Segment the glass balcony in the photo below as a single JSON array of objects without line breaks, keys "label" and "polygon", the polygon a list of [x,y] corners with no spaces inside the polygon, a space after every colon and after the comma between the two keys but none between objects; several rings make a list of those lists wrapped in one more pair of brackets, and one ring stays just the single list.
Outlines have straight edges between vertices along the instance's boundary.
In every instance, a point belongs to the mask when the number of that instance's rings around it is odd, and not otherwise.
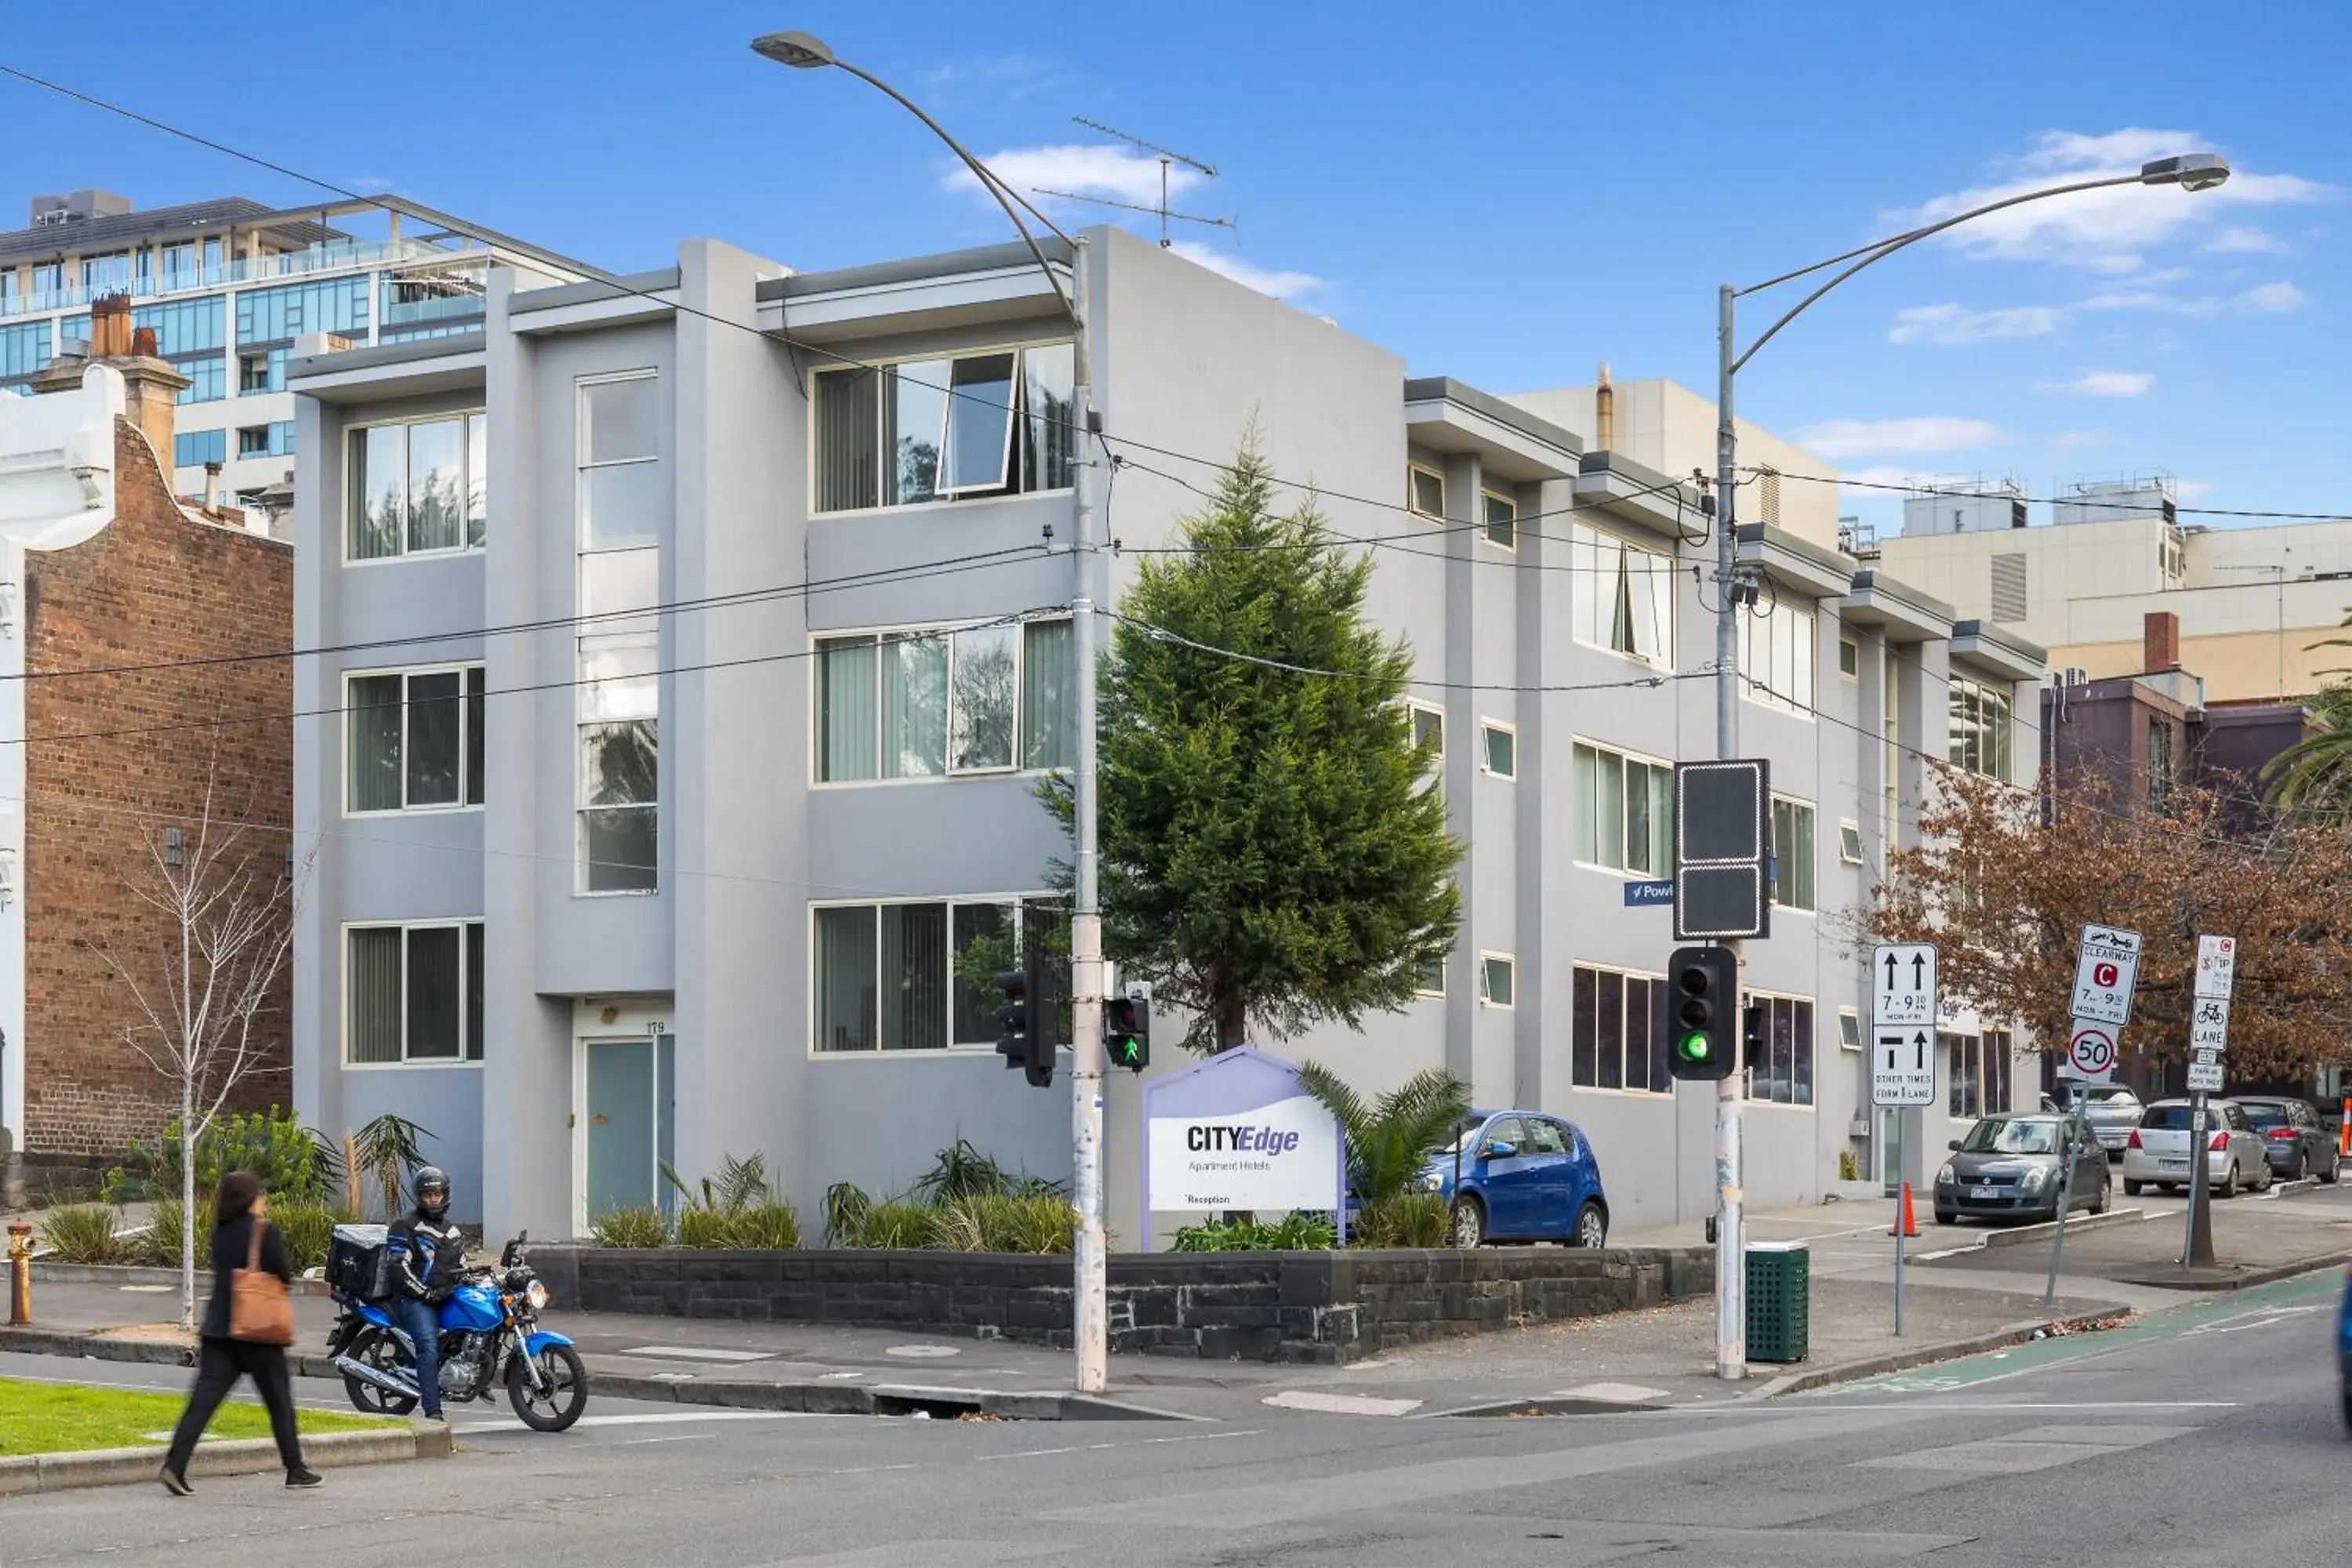
[{"label": "glass balcony", "polygon": [[21,293],[0,300],[0,318],[88,307],[96,298],[124,292],[138,300],[194,291],[274,281],[320,272],[347,270],[414,261],[449,260],[473,255],[488,260],[488,250],[457,251],[418,241],[339,244],[237,260],[215,268],[181,268],[115,284]]}]

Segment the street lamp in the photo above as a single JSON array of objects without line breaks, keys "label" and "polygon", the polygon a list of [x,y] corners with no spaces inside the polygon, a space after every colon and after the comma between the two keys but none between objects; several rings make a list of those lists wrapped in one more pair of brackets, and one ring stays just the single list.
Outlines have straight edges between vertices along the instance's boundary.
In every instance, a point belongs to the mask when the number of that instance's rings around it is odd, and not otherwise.
[{"label": "street lamp", "polygon": [[[1719,289],[1717,469],[1715,500],[1717,596],[1716,685],[1718,758],[1731,759],[1738,752],[1737,599],[1732,591],[1736,574],[1736,507],[1737,463],[1734,400],[1735,377],[1756,352],[1822,296],[1866,267],[1935,234],[2011,206],[2079,192],[2125,185],[2178,185],[2189,192],[2214,188],[2229,178],[2229,165],[2218,153],[2193,153],[2147,161],[2137,173],[2084,180],[2011,195],[1746,288],[1725,285]],[[1734,1382],[1745,1375],[1743,1200],[1740,1187],[1741,1142],[1740,1079],[1736,1073],[1717,1082],[1715,1157],[1717,1199],[1717,1376]],[[1843,264],[1849,263],[1771,323],[1744,352],[1738,349],[1734,331],[1737,300]]]},{"label": "street lamp", "polygon": [[[1077,1391],[1100,1394],[1107,1386],[1107,1249],[1102,1157],[1106,1047],[1102,1023],[1104,995],[1097,844],[1097,605],[1107,596],[1106,561],[1094,538],[1094,467],[1082,449],[1073,472],[1073,636],[1076,684],[1074,799],[1076,850],[1071,936],[1073,1050],[1072,1097],[1073,1187],[1076,1217],[1074,1239],[1074,1345]],[[953,152],[1006,213],[1051,286],[1073,329],[1073,431],[1080,446],[1098,429],[1091,407],[1088,268],[1085,242],[1067,234],[989,170],[925,110],[887,81],[840,58],[823,41],[802,30],[761,35],[751,46],[761,57],[801,70],[833,66],[867,82],[915,115]],[[1067,289],[1021,215],[1024,211],[1072,248]]]}]

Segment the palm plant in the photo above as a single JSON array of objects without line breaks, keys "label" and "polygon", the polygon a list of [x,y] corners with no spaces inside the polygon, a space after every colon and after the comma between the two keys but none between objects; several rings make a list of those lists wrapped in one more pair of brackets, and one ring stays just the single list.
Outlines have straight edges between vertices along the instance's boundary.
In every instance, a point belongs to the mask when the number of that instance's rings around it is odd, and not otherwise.
[{"label": "palm plant", "polygon": [[1412,1187],[1432,1156],[1455,1135],[1470,1107],[1468,1085],[1446,1071],[1432,1068],[1418,1074],[1387,1094],[1369,1102],[1322,1064],[1309,1063],[1298,1068],[1299,1082],[1334,1116],[1346,1141],[1351,1185],[1364,1212],[1386,1210]]},{"label": "palm plant", "polygon": [[[2352,817],[2352,683],[2339,681],[2324,689],[2306,702],[2325,727],[2273,757],[2262,773],[2266,802],[2279,810],[2333,818]],[[2328,639],[2315,646],[2352,646],[2352,639]]]}]

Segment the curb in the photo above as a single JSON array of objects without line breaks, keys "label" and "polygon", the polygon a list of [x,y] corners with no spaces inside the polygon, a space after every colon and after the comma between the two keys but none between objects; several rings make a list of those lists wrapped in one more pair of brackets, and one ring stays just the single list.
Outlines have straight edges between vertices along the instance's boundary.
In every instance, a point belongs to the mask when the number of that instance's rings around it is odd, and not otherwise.
[{"label": "curb", "polygon": [[[2049,1240],[2055,1236],[2058,1226],[2053,1221],[1988,1232],[1971,1249],[1989,1249]],[[2143,1222],[2152,1217],[2151,1211],[2137,1209],[2116,1209],[2103,1215],[2069,1217],[2067,1230],[2074,1234],[2127,1224]]]},{"label": "curb", "polygon": [[[0,1458],[0,1497],[105,1486],[153,1483],[163,1450],[159,1446]],[[305,1460],[321,1469],[450,1457],[453,1447],[451,1432],[446,1426],[315,1435],[303,1440]],[[274,1441],[263,1438],[199,1444],[190,1468],[191,1478],[255,1475],[277,1471],[281,1466]]]},{"label": "curb", "polygon": [[2344,1267],[2352,1255],[2340,1250],[2222,1278],[2189,1278],[2175,1271],[2177,1267],[2159,1266],[2137,1276],[2115,1273],[2105,1276],[2114,1282],[2195,1292],[2226,1292],[2274,1283],[2303,1275]]},{"label": "curb", "polygon": [[[895,1384],[871,1387],[834,1384],[698,1380],[680,1382],[633,1374],[599,1372],[590,1367],[591,1396],[769,1412],[851,1415],[909,1415],[919,1411],[938,1418],[976,1413],[1024,1420],[1201,1420],[1209,1418],[1113,1399],[1071,1393],[961,1389]],[[121,1363],[185,1366],[194,1364],[194,1350],[177,1342],[120,1340],[94,1333],[0,1327],[0,1353],[23,1353]],[[340,1382],[343,1376],[323,1354],[289,1352],[289,1369],[294,1376]]]},{"label": "curb", "polygon": [[[37,1258],[30,1265],[32,1279],[37,1282],[65,1284],[100,1284],[115,1286],[179,1286],[183,1280],[179,1268],[142,1266],[76,1264]],[[289,1294],[298,1297],[322,1297],[330,1293],[325,1280],[299,1278],[289,1286]],[[199,1269],[200,1300],[208,1284],[209,1267]]]},{"label": "curb", "polygon": [[2129,1310],[2119,1306],[2061,1318],[2021,1321],[1987,1333],[1780,1375],[1752,1393],[1738,1396],[1736,1403],[1748,1404],[1816,1391],[1829,1386],[2032,1342],[2049,1330],[2087,1331],[2118,1317],[2136,1317]]},{"label": "curb", "polygon": [[1666,1410],[1674,1407],[1665,1401],[1622,1402],[1580,1397],[1541,1396],[1475,1405],[1424,1413],[1414,1419],[1627,1415]]}]

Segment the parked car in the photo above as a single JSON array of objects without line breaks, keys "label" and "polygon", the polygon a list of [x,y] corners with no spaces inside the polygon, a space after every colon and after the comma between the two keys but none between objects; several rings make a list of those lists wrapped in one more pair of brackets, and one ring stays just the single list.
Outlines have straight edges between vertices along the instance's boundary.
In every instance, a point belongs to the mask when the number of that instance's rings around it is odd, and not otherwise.
[{"label": "parked car", "polygon": [[1452,1208],[1456,1245],[1474,1247],[1490,1242],[1554,1241],[1577,1247],[1604,1247],[1610,1214],[1597,1160],[1589,1141],[1573,1124],[1537,1110],[1472,1110],[1457,1140],[1431,1159],[1421,1185],[1444,1194]]},{"label": "parked car", "polygon": [[2314,1108],[2305,1100],[2286,1097],[2233,1096],[2253,1129],[2263,1140],[2270,1166],[2279,1177],[2293,1180],[2314,1174],[2322,1182],[2332,1184],[2337,1180],[2340,1169],[2337,1139],[2321,1122]]},{"label": "parked car", "polygon": [[2082,1084],[2060,1079],[2052,1094],[2044,1097],[2044,1110],[2071,1114],[2078,1095],[2083,1102],[2083,1118],[2102,1147],[2114,1158],[2119,1158],[2131,1132],[2138,1124],[2144,1107],[2130,1087],[2112,1084]]},{"label": "parked car", "polygon": [[2146,1185],[2166,1190],[2189,1184],[2192,1142],[2200,1142],[2210,1182],[2217,1196],[2233,1196],[2242,1184],[2266,1191],[2274,1178],[2263,1140],[2253,1131],[2244,1110],[2232,1100],[2209,1100],[2203,1134],[2191,1133],[2192,1103],[2184,1099],[2162,1100],[2147,1107],[2139,1124],[2127,1140],[2123,1163],[2125,1194],[2137,1196]]},{"label": "parked car", "polygon": [[2055,1218],[2066,1190],[2065,1173],[2069,1154],[2075,1168],[2070,1206],[2104,1214],[2110,1202],[2110,1175],[2105,1153],[2095,1138],[2078,1141],[2069,1121],[2052,1114],[1992,1116],[1979,1119],[1965,1138],[1951,1142],[1952,1157],[1939,1169],[1935,1184],[1935,1214],[1938,1224],[1954,1225],[1965,1217],[2045,1220]]}]

